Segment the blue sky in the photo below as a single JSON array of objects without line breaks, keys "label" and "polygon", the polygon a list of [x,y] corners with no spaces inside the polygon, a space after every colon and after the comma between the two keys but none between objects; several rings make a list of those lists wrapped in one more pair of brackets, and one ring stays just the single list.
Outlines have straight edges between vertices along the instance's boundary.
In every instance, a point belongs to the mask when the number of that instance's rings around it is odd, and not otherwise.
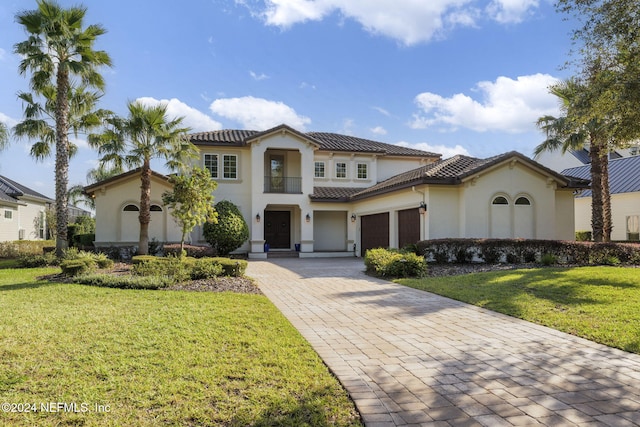
[{"label": "blue sky", "polygon": [[[552,82],[570,76],[561,66],[569,59],[571,24],[556,13],[551,2],[540,0],[194,0],[167,2],[153,0],[84,0],[87,11],[86,24],[101,23],[108,31],[96,44],[111,55],[114,67],[103,71],[108,86],[100,106],[126,115],[126,101],[140,99],[149,104],[168,102],[170,115],[182,116],[194,132],[221,129],[266,129],[284,122],[302,131],[336,132],[438,152],[447,158],[457,153],[486,157],[514,149],[528,156],[543,137],[534,125],[540,115],[557,114],[558,102],[546,89]],[[15,20],[16,12],[36,8],[33,0],[3,0],[0,11],[0,120],[11,126],[22,118],[22,107],[15,94],[28,88],[28,79],[17,74],[19,59],[13,52],[13,45],[27,37]],[[9,148],[0,153],[0,173],[49,196],[54,196],[53,159],[39,164],[28,155],[30,141],[12,141]],[[80,151],[70,164],[70,184],[84,184],[87,171],[96,165],[97,155],[79,138]],[[58,0],[62,6],[76,5],[78,1]]]}]

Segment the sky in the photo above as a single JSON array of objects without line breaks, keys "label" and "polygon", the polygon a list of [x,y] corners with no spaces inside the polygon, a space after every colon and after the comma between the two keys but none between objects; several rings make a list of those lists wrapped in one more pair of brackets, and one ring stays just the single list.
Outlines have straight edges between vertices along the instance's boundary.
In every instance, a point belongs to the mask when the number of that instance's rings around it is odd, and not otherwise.
[{"label": "sky", "polygon": [[[196,132],[226,129],[264,130],[283,123],[304,132],[313,131],[334,132],[441,153],[445,158],[460,154],[483,158],[513,150],[532,157],[533,148],[545,138],[534,125],[539,116],[558,114],[558,100],[548,92],[548,86],[571,75],[564,65],[570,58],[572,24],[546,0],[83,0],[57,0],[64,7],[81,4],[88,8],[84,25],[101,24],[108,32],[97,40],[96,48],[108,52],[114,67],[101,69],[107,85],[100,106],[125,116],[127,101],[139,100],[149,105],[167,103],[170,117],[184,116],[184,123]],[[18,73],[19,56],[13,53],[15,44],[28,38],[14,17],[19,12],[36,8],[35,0],[2,0],[0,7],[0,120],[12,128],[24,115],[16,93],[29,90],[28,77]],[[37,163],[28,153],[33,141],[11,139],[9,147],[0,153],[0,174],[53,198],[54,194],[54,158]],[[97,165],[98,154],[87,146],[84,136],[73,140],[80,147],[69,168],[70,185],[87,184],[86,172]],[[158,172],[167,172],[157,163]]]}]

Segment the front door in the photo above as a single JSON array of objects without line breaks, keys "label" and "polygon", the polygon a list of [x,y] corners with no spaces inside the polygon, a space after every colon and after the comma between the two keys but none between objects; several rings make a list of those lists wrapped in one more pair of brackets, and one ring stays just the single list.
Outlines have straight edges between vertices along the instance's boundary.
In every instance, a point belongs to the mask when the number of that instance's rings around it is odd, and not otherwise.
[{"label": "front door", "polygon": [[291,247],[290,221],[291,213],[288,211],[265,211],[264,231],[264,235],[266,243],[269,244],[271,249],[290,249]]}]

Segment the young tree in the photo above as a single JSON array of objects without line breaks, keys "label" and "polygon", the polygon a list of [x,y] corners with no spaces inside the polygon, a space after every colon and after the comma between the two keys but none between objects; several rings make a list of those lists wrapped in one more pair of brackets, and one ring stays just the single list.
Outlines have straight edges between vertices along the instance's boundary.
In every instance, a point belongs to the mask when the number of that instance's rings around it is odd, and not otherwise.
[{"label": "young tree", "polygon": [[214,197],[212,193],[217,187],[217,183],[211,179],[210,171],[201,168],[195,167],[188,174],[182,175],[172,175],[169,180],[173,185],[173,190],[170,192],[164,192],[162,196],[163,203],[171,209],[171,214],[176,222],[181,227],[181,254],[184,250],[184,243],[186,235],[190,233],[196,226],[206,222],[211,223],[217,223],[217,213],[213,206]]},{"label": "young tree", "polygon": [[[23,26],[28,35],[27,40],[16,44],[13,51],[22,58],[18,69],[21,75],[31,72],[30,89],[35,96],[45,96],[46,102],[54,102],[55,107],[46,111],[54,112],[55,124],[55,131],[51,141],[55,140],[55,192],[57,225],[56,232],[56,254],[61,257],[63,251],[68,245],[67,236],[68,208],[67,192],[70,145],[68,139],[70,123],[70,94],[76,86],[74,77],[80,82],[80,86],[102,90],[104,86],[104,79],[98,71],[101,66],[111,66],[110,56],[104,51],[94,50],[95,40],[106,32],[101,25],[90,25],[83,29],[83,21],[87,8],[81,7],[62,8],[53,0],[37,0],[37,9],[20,12],[16,16],[17,22]],[[25,111],[28,120],[29,113],[27,104]]]},{"label": "young tree", "polygon": [[187,137],[188,128],[181,127],[183,118],[167,119],[167,106],[163,104],[156,106],[148,107],[139,102],[128,102],[129,113],[127,119],[114,116],[106,120],[107,128],[105,132],[100,135],[89,135],[89,143],[98,149],[103,164],[109,164],[116,168],[131,167],[141,167],[141,186],[139,223],[140,227],[138,254],[143,255],[148,254],[149,238],[151,179],[151,160],[155,158],[165,159],[167,168],[174,171],[185,170],[188,161],[197,157],[197,149],[189,141]]},{"label": "young tree", "polygon": [[204,236],[206,241],[216,250],[219,255],[225,256],[240,247],[249,237],[249,233],[248,226],[237,206],[229,201],[224,200],[219,202],[214,206],[218,214],[218,219],[217,223],[204,223]]}]

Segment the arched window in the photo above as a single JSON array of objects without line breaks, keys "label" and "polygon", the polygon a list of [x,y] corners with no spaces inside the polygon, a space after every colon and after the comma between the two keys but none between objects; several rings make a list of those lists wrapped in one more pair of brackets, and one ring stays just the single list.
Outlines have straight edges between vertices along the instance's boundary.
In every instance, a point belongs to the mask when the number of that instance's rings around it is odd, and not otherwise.
[{"label": "arched window", "polygon": [[140,209],[136,206],[132,204],[128,204],[130,205],[126,205],[123,209],[124,212],[138,212],[139,210]]},{"label": "arched window", "polygon": [[151,205],[150,207],[150,211],[153,212],[162,212],[162,207],[161,207],[158,205]]},{"label": "arched window", "polygon": [[531,205],[531,204],[530,200],[526,197],[518,197],[516,201],[515,200],[515,205]]},{"label": "arched window", "polygon": [[494,199],[492,202],[493,205],[507,205],[509,204],[507,199],[506,198],[502,196],[499,196],[495,198]]}]

